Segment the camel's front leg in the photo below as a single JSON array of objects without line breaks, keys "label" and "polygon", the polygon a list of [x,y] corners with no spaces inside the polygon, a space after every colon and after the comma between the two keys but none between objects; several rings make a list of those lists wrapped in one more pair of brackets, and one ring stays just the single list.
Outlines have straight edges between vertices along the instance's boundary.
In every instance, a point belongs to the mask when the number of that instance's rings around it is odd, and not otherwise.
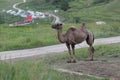
[{"label": "camel's front leg", "polygon": [[68,61],[67,62],[67,63],[71,63],[72,61],[71,62],[72,56],[70,46],[71,45],[66,43],[67,49],[68,47],[68,52],[70,56]]},{"label": "camel's front leg", "polygon": [[73,58],[72,62],[75,63],[76,63],[76,59],[75,52],[75,44],[72,44],[71,46],[72,48]]}]

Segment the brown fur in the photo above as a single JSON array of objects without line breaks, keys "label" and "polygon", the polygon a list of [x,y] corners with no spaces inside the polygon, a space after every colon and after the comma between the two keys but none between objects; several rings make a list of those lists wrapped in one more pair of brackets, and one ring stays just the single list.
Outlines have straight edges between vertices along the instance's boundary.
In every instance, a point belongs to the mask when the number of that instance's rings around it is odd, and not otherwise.
[{"label": "brown fur", "polygon": [[62,24],[54,24],[51,26],[55,29],[57,29],[57,33],[58,39],[61,43],[66,43],[66,45],[68,49],[68,51],[70,55],[70,60],[67,62],[76,62],[75,55],[75,45],[79,43],[81,43],[86,40],[86,41],[89,46],[89,48],[90,52],[89,50],[91,58],[90,60],[93,60],[94,49],[93,46],[94,41],[94,37],[93,33],[86,29],[85,24],[83,23],[80,28],[76,28],[72,27],[68,29],[66,33],[63,35],[62,32]]}]

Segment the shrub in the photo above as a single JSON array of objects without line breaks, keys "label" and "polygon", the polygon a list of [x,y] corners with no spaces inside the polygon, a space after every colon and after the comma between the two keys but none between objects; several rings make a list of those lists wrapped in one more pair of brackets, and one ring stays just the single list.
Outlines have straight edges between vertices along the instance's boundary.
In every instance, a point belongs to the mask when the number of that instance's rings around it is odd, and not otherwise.
[{"label": "shrub", "polygon": [[112,0],[96,0],[92,3],[94,4],[105,3],[107,3],[111,1]]},{"label": "shrub", "polygon": [[4,17],[2,13],[0,13],[0,24],[4,23]]}]

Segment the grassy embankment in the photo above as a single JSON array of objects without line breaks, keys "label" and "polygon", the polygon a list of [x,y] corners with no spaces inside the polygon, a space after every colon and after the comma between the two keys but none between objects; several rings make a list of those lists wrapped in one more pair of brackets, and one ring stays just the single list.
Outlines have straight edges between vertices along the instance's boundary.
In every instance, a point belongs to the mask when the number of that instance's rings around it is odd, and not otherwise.
[{"label": "grassy embankment", "polygon": [[[29,1],[26,3],[18,6],[25,9],[27,9],[28,5],[30,9],[36,11],[48,11],[52,10],[52,11],[56,9],[60,10],[60,12],[58,13],[63,19],[63,21],[65,17],[65,21],[68,22],[72,23],[77,22],[79,23],[84,22],[94,22],[98,21],[113,22],[113,21],[118,22],[120,21],[119,17],[120,17],[119,13],[120,14],[119,6],[120,8],[120,1],[118,0],[107,0],[103,1],[97,0],[77,0],[69,1],[69,6],[70,8],[66,11],[62,11],[58,8],[55,8],[57,7],[51,4],[45,3],[44,4],[44,0],[43,1],[41,0],[41,3],[37,4],[36,4],[33,2]],[[106,2],[107,1],[109,2]]]},{"label": "grassy embankment", "polygon": [[0,0],[0,12],[3,10],[7,10],[12,9],[13,4],[14,4],[21,1],[22,0]]},{"label": "grassy embankment", "polygon": [[[57,44],[59,43],[56,36],[56,31],[51,28],[49,24],[39,24],[41,25],[37,25],[18,27],[11,28],[5,25],[2,25],[0,28],[0,51],[8,50],[21,49],[27,48],[40,47],[50,45]],[[97,25],[94,23],[88,23],[87,26],[87,28],[93,32],[95,36],[95,38],[106,37],[115,36],[119,36],[120,30],[119,23],[112,23],[111,25],[111,23],[104,25],[100,26],[102,25]],[[69,26],[74,25],[72,24],[66,24],[64,25],[63,34],[67,30]],[[80,24],[74,24],[75,26],[79,27]]]},{"label": "grassy embankment", "polygon": [[[53,65],[61,65],[61,66],[65,64],[65,62],[67,59],[69,55],[67,54],[69,53],[64,53],[66,54],[59,54],[50,56],[42,57],[36,59],[32,59],[24,60],[16,62],[10,62],[8,63],[4,62],[0,62],[0,80],[62,80],[60,79],[65,80],[102,80],[100,79],[99,79],[92,77],[88,77],[87,75],[79,76],[73,74],[69,74],[58,72],[52,69]],[[116,44],[104,45],[99,46],[95,46],[96,51],[95,54],[95,58],[103,57],[110,58],[118,58],[119,60],[120,54],[120,43]],[[79,61],[80,58],[80,60],[84,58],[84,59],[88,57],[89,56],[87,48],[83,48],[81,49],[80,49],[76,51],[76,55]],[[108,80],[110,79],[101,79],[103,80]]]},{"label": "grassy embankment", "polygon": [[[101,80],[92,77],[84,76],[77,76],[72,74],[68,74],[62,73],[52,70],[51,65],[59,63],[64,61],[65,62],[68,56],[67,52],[66,54],[63,55],[63,54],[51,56],[48,56],[43,58],[33,59],[31,61],[31,59],[24,61],[19,61],[16,63],[11,63],[13,62],[8,63],[4,62],[0,62],[0,80]],[[46,45],[57,44],[58,42],[55,36],[56,36],[56,31],[51,29],[50,25],[49,23],[45,24],[36,25],[19,27],[11,28],[6,25],[0,25],[0,51],[18,49],[28,48],[44,46]],[[118,36],[120,32],[119,22],[116,20],[120,16],[116,13],[118,12],[111,14],[112,13],[107,12],[111,15],[106,18],[109,18],[112,14],[113,16],[112,19],[115,19],[112,23],[110,20],[110,22],[108,21],[106,25],[96,25],[95,22],[90,22],[87,23],[87,27],[94,33],[96,38],[114,36]],[[118,58],[120,57],[120,43],[116,44],[114,44],[98,46],[95,46],[95,51],[96,49],[95,55],[96,59],[99,55],[99,57]],[[89,57],[87,48],[83,49],[81,49],[76,51],[77,58],[80,59]],[[65,32],[69,26],[74,25],[79,27],[80,24],[76,24],[70,23],[72,24],[65,24],[64,27],[65,25],[63,32]],[[103,19],[105,15],[102,15],[102,20],[105,20]],[[86,20],[86,18],[84,15],[83,17],[85,18],[82,18]],[[73,17],[69,18],[69,15],[67,18],[71,19]],[[98,15],[96,18],[97,19],[100,15]],[[105,80],[110,80],[108,79],[102,79]],[[108,9],[110,8],[111,10],[110,6],[109,8],[105,7]],[[101,14],[100,13],[96,11],[99,14]],[[119,4],[118,2],[116,5],[116,7],[118,3]],[[94,15],[93,13],[90,14]],[[113,4],[112,6],[112,8],[113,8]],[[117,21],[115,22],[114,22],[115,20]],[[117,11],[114,9],[112,10],[114,10]],[[94,18],[96,17],[91,17]],[[110,3],[112,4],[114,3]],[[98,7],[100,7],[99,5]],[[101,13],[103,13],[102,11]],[[106,13],[105,11],[104,13]],[[67,15],[66,13],[65,15]],[[107,13],[106,15],[107,17]],[[84,22],[86,22],[85,20]],[[94,12],[94,9],[93,10]],[[88,18],[88,15],[87,17]]]},{"label": "grassy embankment", "polygon": [[[74,1],[70,3],[71,8],[67,11],[66,12],[60,11],[60,14],[61,16],[66,18],[67,20],[67,22],[72,22],[70,23],[66,23],[63,28],[63,33],[67,31],[66,30],[71,26],[74,26],[79,27],[81,23],[82,22],[86,22],[87,28],[93,32],[95,36],[95,38],[105,37],[116,36],[120,36],[120,25],[119,20],[120,22],[119,15],[119,0],[115,0],[110,2],[111,3],[97,5],[93,5],[91,0],[90,2],[89,2],[91,6],[86,8],[86,1],[82,0],[84,1],[79,0],[81,1],[78,1],[79,4],[83,4],[82,5],[78,5],[76,4],[78,3]],[[56,36],[56,31],[51,29],[50,24],[51,24],[51,20],[45,19],[41,19],[38,25],[34,24],[33,25],[29,25],[21,27],[17,27],[11,28],[6,24],[1,24],[0,27],[0,51],[10,50],[23,49],[27,48],[40,47],[49,45],[58,44],[59,43]],[[9,23],[17,21],[16,19],[17,18],[10,15],[6,15],[6,23]],[[95,22],[101,20],[102,20],[106,22],[106,24],[104,25],[96,25]],[[28,2],[28,3],[19,6],[25,8],[25,5],[30,6],[32,10],[32,6],[34,9],[34,5],[32,3]],[[80,18],[80,23],[73,23],[76,21],[76,17]],[[37,10],[39,11],[42,10],[42,6],[41,8]],[[44,7],[44,9],[48,10],[49,9]],[[40,5],[36,5],[36,7],[39,6],[40,8]],[[36,8],[35,8],[36,10],[38,9]],[[20,20],[19,17],[18,20]]]},{"label": "grassy embankment", "polygon": [[[120,20],[120,14],[119,16],[120,12],[119,8],[120,6],[120,1],[118,0],[112,0],[108,3],[100,3],[94,4],[91,2],[89,2],[89,6],[86,6],[88,3],[84,1],[83,2],[81,1],[78,2],[74,1],[70,3],[71,8],[67,11],[62,13],[61,15],[65,17],[66,17],[66,20],[67,18],[69,22],[79,22],[77,23],[82,22],[90,22],[103,21],[107,23],[108,22],[112,22],[110,23],[115,22],[119,22]],[[81,3],[84,5],[82,6],[77,4],[79,4]],[[96,1],[98,0],[93,0]]]}]

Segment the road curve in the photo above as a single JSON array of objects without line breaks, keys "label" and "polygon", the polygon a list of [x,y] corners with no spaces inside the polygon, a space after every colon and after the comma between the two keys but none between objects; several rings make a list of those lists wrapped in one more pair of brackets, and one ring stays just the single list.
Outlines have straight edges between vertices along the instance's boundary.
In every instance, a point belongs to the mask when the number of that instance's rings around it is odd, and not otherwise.
[{"label": "road curve", "polygon": [[15,7],[21,4],[26,2],[26,0],[23,0],[23,2],[19,2],[14,4],[13,7],[13,9],[15,9],[19,11],[17,12],[18,14],[23,11],[24,11],[24,10],[17,7]]},{"label": "road curve", "polygon": [[[24,1],[16,3],[13,5],[13,9],[15,9],[19,12],[16,13],[18,14],[23,11],[25,11],[23,9],[16,7],[21,4],[26,3],[26,0],[22,0]],[[59,17],[53,14],[49,14],[55,19],[52,21],[52,23],[61,22]]]},{"label": "road curve", "polygon": [[[9,60],[10,58],[10,60],[14,59],[25,58],[35,56],[39,56],[49,54],[54,54],[61,53],[65,51],[67,51],[67,49],[65,45],[66,44],[60,44],[56,45],[49,46],[38,48],[28,49],[20,50],[8,51],[0,52],[0,60]],[[120,43],[120,36],[115,37],[105,38],[96,39],[94,45],[108,44],[115,43]],[[80,48],[87,47],[89,46],[85,43],[87,42],[83,42],[83,43],[76,45],[76,48]],[[18,5],[22,3],[25,3],[26,1],[27,0],[23,0],[23,2],[17,3],[13,5],[13,8],[18,10],[19,11],[23,10],[22,9],[15,7]],[[56,21],[60,21],[59,17],[53,14],[51,14],[55,19]]]},{"label": "road curve", "polygon": [[[65,45],[66,44],[60,44],[56,45],[49,46],[38,48],[28,49],[20,50],[8,51],[0,52],[0,60],[8,60],[11,59],[9,60],[24,58],[35,56],[40,56],[49,54],[53,54],[64,53],[62,52],[67,51],[67,49]],[[110,44],[113,43],[120,43],[120,36],[116,36],[118,37],[113,37],[105,38],[95,39],[95,41],[94,45]],[[76,48],[80,48],[87,47],[89,46],[85,43],[87,42],[83,42],[83,43],[76,45]]]},{"label": "road curve", "polygon": [[26,0],[23,0],[23,2],[19,2],[14,4],[13,7],[15,9],[19,11],[19,10],[23,10],[15,6],[19,6],[18,5],[26,2]]}]

